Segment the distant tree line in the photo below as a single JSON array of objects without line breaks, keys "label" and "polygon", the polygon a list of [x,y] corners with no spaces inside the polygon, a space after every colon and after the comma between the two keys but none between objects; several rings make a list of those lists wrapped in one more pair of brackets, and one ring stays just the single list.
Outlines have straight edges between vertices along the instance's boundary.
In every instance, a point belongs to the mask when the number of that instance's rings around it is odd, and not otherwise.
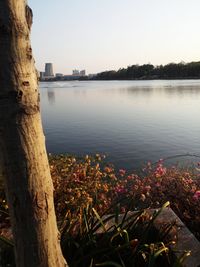
[{"label": "distant tree line", "polygon": [[163,65],[155,66],[151,64],[137,65],[128,66],[127,68],[121,68],[117,71],[112,70],[99,73],[97,75],[95,78],[97,80],[128,80],[143,79],[141,80],[150,79],[181,79],[200,78],[200,60],[199,62],[195,62],[185,63],[182,62],[177,64],[176,63],[172,63],[165,65]]}]

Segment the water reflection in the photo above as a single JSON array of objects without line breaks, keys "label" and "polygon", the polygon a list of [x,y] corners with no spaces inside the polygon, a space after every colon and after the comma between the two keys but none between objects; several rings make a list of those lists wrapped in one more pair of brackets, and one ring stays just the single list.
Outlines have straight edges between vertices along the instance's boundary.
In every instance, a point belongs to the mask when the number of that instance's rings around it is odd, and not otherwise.
[{"label": "water reflection", "polygon": [[87,93],[87,89],[81,89],[83,90],[79,89],[75,89],[74,92],[75,97],[76,95],[80,97],[81,96],[82,97],[86,97]]},{"label": "water reflection", "polygon": [[51,89],[47,91],[47,96],[49,104],[52,105],[54,104],[56,100],[55,96],[55,92],[56,91],[52,90],[52,87]]},{"label": "water reflection", "polygon": [[148,95],[150,96],[153,92],[154,88],[152,87],[135,87],[131,86],[133,87],[129,87],[124,90],[124,89],[119,90],[123,92],[126,92],[127,94],[134,95],[139,95],[143,94],[141,95],[145,94],[146,96]]},{"label": "water reflection", "polygon": [[164,87],[166,94],[171,95],[175,95],[173,94],[180,95],[186,95],[190,96],[195,95],[199,95],[200,93],[200,87],[198,86],[175,86],[177,87],[169,86],[171,87],[167,86],[169,87]]},{"label": "water reflection", "polygon": [[200,150],[200,123],[197,121],[200,116],[200,110],[199,106],[200,98],[200,80],[189,81],[130,81],[78,82],[42,83],[40,84],[42,112],[43,123],[46,137],[48,151],[54,153],[68,153],[81,155],[95,153],[104,153],[109,155],[109,161],[116,163],[119,167],[135,168],[150,160],[154,161],[165,157],[188,153],[199,154]]}]

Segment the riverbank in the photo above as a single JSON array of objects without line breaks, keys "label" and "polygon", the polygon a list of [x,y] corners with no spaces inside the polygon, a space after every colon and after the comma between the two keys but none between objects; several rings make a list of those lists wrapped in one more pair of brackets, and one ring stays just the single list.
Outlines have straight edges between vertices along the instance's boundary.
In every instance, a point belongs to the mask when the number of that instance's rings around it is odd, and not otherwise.
[{"label": "riverbank", "polygon": [[86,76],[84,78],[76,79],[75,79],[55,78],[57,77],[44,80],[41,80],[39,81],[44,83],[47,82],[54,82],[79,81],[116,81],[151,81],[156,80],[160,81],[171,80],[200,80],[200,78],[199,76],[181,77],[160,77],[146,76],[138,78],[116,78],[112,79],[108,78],[90,78]]},{"label": "riverbank", "polygon": [[95,78],[95,79],[100,80],[112,80],[116,79],[123,80],[128,79],[126,80],[133,79],[142,79],[140,80],[147,79],[189,79],[193,79],[200,78],[200,62],[191,62],[189,63],[181,62],[179,63],[170,63],[165,65],[161,65],[155,66],[151,64],[137,65],[128,66],[127,68],[121,68],[117,71],[112,70],[110,71],[105,71],[97,74]]}]

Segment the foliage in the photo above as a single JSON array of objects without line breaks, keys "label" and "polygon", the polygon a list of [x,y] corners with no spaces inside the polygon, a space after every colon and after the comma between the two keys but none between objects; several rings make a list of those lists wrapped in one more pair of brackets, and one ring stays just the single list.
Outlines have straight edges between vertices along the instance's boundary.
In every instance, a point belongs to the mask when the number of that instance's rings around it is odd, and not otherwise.
[{"label": "foliage", "polygon": [[[80,159],[70,156],[62,155],[49,157],[50,167],[55,190],[54,194],[56,211],[59,229],[63,233],[61,238],[64,252],[72,250],[71,256],[82,258],[79,254],[89,255],[90,247],[94,247],[97,258],[88,258],[92,267],[100,259],[99,248],[102,243],[109,247],[111,255],[114,255],[118,265],[109,265],[112,266],[123,266],[123,253],[117,257],[113,248],[110,244],[113,235],[117,234],[119,229],[120,242],[130,240],[126,249],[130,252],[131,240],[141,240],[134,228],[134,234],[126,229],[126,215],[128,210],[139,210],[151,207],[156,208],[161,206],[167,201],[171,201],[171,207],[196,236],[200,240],[200,186],[199,173],[200,169],[198,167],[194,170],[187,168],[182,169],[175,167],[165,167],[161,159],[155,166],[149,162],[143,171],[143,175],[132,174],[123,169],[117,170],[112,166],[104,163],[104,156],[98,154],[93,157],[89,156]],[[8,208],[5,199],[4,191],[0,189],[0,227],[1,235],[10,240],[11,236],[9,221]],[[104,214],[114,214],[115,224],[112,234],[108,233],[107,237],[102,237],[98,240],[94,239],[94,232],[99,230],[102,226],[107,233],[103,225],[106,223]],[[147,263],[153,250],[156,254],[160,249],[165,251],[165,247],[160,240],[151,240],[145,239],[143,246],[144,255],[149,255],[146,259]],[[141,223],[136,227],[145,227],[149,220],[141,220],[146,217],[138,213]],[[120,225],[118,213],[125,213],[124,225]],[[101,264],[106,261],[111,261],[105,255],[102,260]],[[136,255],[129,256],[138,260],[138,249]],[[77,254],[74,253],[76,247]],[[98,266],[104,266],[106,265],[95,265]],[[83,244],[85,244],[83,252]]]},{"label": "foliage", "polygon": [[[144,210],[132,213],[127,209],[124,215],[120,217],[116,210],[115,214],[106,216],[100,216],[96,210],[90,206],[86,206],[88,207],[81,209],[80,215],[81,213],[80,219],[67,217],[64,221],[64,225],[61,229],[61,242],[64,255],[68,261],[70,267],[83,266],[81,267],[96,266],[117,266],[115,267],[132,266],[173,266],[173,262],[174,260],[170,253],[169,244],[173,244],[173,240],[170,240],[167,245],[163,243],[160,237],[155,231],[153,227],[153,222],[162,210],[157,211],[151,216],[148,212]],[[166,229],[161,233],[165,235]]]},{"label": "foliage", "polygon": [[[127,206],[133,210],[150,207],[155,208],[162,206],[167,201],[171,201],[171,207],[175,212],[190,229],[200,240],[200,189],[199,168],[195,171],[186,167],[182,169],[175,167],[164,167],[162,159],[156,165],[152,165],[149,161],[143,172],[142,176],[135,174],[129,173],[125,170],[121,169],[117,171],[112,165],[106,165],[104,162],[104,156],[98,154],[93,157],[89,156],[80,159],[70,156],[63,155],[55,156],[50,155],[49,160],[51,173],[55,190],[54,195],[56,211],[58,222],[62,221],[69,212],[73,218],[80,215],[80,210],[90,205],[94,207],[100,215],[104,214],[107,209],[114,207],[116,202],[120,212],[124,212]],[[9,230],[4,229],[8,222],[8,207],[5,200],[4,190],[0,189],[0,229],[2,229],[4,236],[8,237],[10,234]]]},{"label": "foliage", "polygon": [[107,71],[96,74],[98,75],[93,79],[102,80],[118,80],[151,79],[162,79],[191,78],[200,78],[200,62],[192,62],[188,63],[180,62],[182,63],[174,64],[176,63],[172,63],[165,65],[153,66],[152,64],[136,65],[129,66],[126,68],[120,69],[117,71]]},{"label": "foliage", "polygon": [[[173,225],[170,225],[162,230],[162,236],[154,229],[154,222],[164,208],[168,206],[170,202],[166,202],[161,209],[157,210],[152,214],[147,210],[142,210],[135,212],[127,210],[122,216],[117,209],[113,215],[104,215],[100,216],[96,210],[90,205],[85,208],[80,209],[79,217],[71,217],[69,212],[60,226],[62,251],[70,267],[75,267],[114,266],[118,267],[131,266],[136,267],[140,266],[143,267],[147,266],[150,267],[159,266],[168,267],[172,266],[175,267],[180,266],[181,262],[190,254],[183,252],[182,256],[175,260],[169,247],[174,245],[176,237],[173,234],[173,239],[168,239],[167,244],[162,241],[163,237],[172,229]],[[2,267],[15,267],[13,248],[12,242],[2,237],[0,240],[1,254],[0,263]]]},{"label": "foliage", "polygon": [[78,216],[80,208],[84,208],[89,204],[93,205],[97,211],[101,214],[115,203],[120,203],[119,207],[120,212],[124,212],[127,206],[127,199],[131,200],[132,210],[150,207],[155,208],[162,206],[167,201],[171,201],[171,207],[196,236],[200,239],[200,186],[199,173],[188,168],[182,169],[175,167],[164,168],[162,159],[154,166],[149,162],[144,170],[144,175],[140,176],[128,173],[124,170],[116,171],[112,165],[105,165],[101,163],[102,156],[98,155],[94,157],[86,156],[85,159],[79,160],[72,157],[60,156],[50,157],[51,171],[55,188],[55,202],[58,219],[62,219],[67,211]]}]

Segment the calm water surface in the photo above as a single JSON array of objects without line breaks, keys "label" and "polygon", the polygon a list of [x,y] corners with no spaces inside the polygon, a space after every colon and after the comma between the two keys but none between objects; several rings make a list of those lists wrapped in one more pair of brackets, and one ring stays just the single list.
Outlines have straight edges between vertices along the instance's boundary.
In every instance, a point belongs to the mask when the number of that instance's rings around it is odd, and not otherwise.
[{"label": "calm water surface", "polygon": [[104,153],[108,155],[108,161],[115,163],[119,167],[125,167],[129,169],[134,169],[140,167],[145,162],[149,160],[155,161],[161,158],[188,153],[200,154],[200,80],[190,80],[176,81],[95,81],[51,82],[40,83],[42,116],[48,152],[55,153],[66,153],[82,155],[96,153]]}]

